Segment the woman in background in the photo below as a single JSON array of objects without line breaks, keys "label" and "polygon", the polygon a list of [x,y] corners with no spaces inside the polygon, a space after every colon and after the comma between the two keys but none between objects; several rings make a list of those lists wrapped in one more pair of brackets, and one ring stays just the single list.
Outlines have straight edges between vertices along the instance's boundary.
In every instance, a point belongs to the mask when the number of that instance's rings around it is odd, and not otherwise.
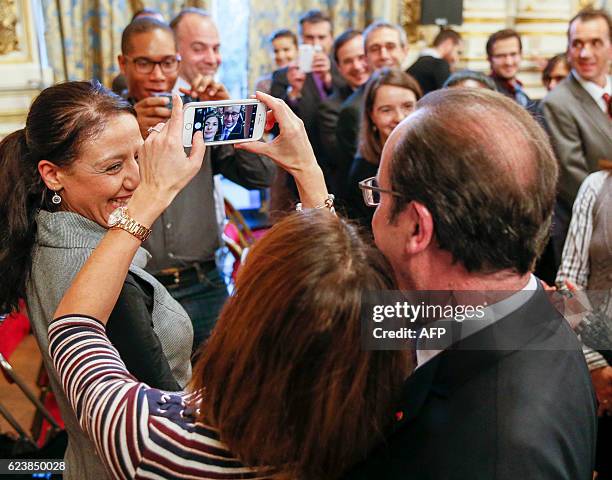
[{"label": "woman in background", "polygon": [[[276,31],[270,36],[270,40],[275,66],[274,70],[280,69],[286,67],[292,62],[297,59],[298,51],[298,40],[296,35],[291,30],[285,29],[281,29]],[[260,91],[269,94],[272,82],[272,73],[269,73],[256,80],[255,91]]]},{"label": "woman in background", "polygon": [[394,128],[415,109],[416,103],[422,96],[422,91],[417,81],[410,75],[398,69],[382,68],[373,74],[366,85],[364,96],[360,129],[358,151],[350,170],[346,189],[347,193],[346,203],[347,217],[356,220],[367,230],[371,230],[371,222],[374,210],[365,204],[358,183],[364,179],[376,176],[383,146]]}]

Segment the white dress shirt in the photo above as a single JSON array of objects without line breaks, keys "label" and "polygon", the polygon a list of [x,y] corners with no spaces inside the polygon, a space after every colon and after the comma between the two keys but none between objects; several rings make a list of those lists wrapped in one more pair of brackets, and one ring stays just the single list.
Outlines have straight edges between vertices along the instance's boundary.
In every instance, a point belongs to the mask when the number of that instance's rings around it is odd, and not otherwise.
[{"label": "white dress shirt", "polygon": [[608,106],[603,98],[604,94],[612,95],[612,83],[610,75],[606,75],[606,85],[602,87],[591,81],[586,80],[581,77],[573,69],[573,73],[576,79],[580,84],[589,94],[595,101],[599,107],[604,113],[608,114]]},{"label": "white dress shirt", "polygon": [[[489,305],[483,309],[484,313],[483,318],[476,318],[466,319],[461,322],[461,327],[458,340],[462,340],[489,326],[514,312],[530,300],[538,287],[538,280],[534,275],[530,275],[529,281],[523,288],[505,299],[494,304]],[[418,347],[421,342],[417,341],[416,360],[417,358],[417,369],[425,363],[443,351],[441,350],[422,349]],[[436,322],[427,325],[426,328],[434,327]]]}]

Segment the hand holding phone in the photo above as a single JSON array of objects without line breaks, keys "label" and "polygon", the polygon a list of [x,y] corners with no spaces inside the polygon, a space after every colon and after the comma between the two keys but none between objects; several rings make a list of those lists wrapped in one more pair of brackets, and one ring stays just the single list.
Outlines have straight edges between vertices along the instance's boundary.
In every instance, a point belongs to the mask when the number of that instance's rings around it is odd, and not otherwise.
[{"label": "hand holding phone", "polygon": [[289,64],[287,71],[287,80],[291,88],[289,95],[292,98],[298,98],[301,94],[302,89],[305,82],[306,76],[304,72],[300,70],[298,66],[294,64]]},{"label": "hand holding phone", "polygon": [[205,144],[212,145],[232,144],[257,141],[262,137],[266,120],[266,108],[262,103],[254,99],[247,100],[233,100],[202,102],[194,102],[187,104],[184,108],[183,131],[183,145],[187,147],[191,146],[193,135],[198,131],[202,131]]},{"label": "hand holding phone", "polygon": [[312,66],[312,73],[316,74],[322,77],[330,73],[331,71],[331,63],[329,58],[324,52],[320,51],[315,53],[313,57]]},{"label": "hand holding phone", "polygon": [[328,194],[323,174],[318,164],[302,121],[295,114],[286,103],[262,92],[257,92],[256,96],[271,110],[267,114],[267,126],[270,130],[276,121],[281,132],[271,143],[256,142],[237,145],[236,148],[258,154],[267,156],[293,176],[296,182],[304,208],[311,208],[321,204],[328,198]]},{"label": "hand holding phone", "polygon": [[301,71],[305,73],[310,73],[313,69],[313,63],[314,57],[317,52],[322,52],[322,49],[320,45],[303,44],[299,46],[298,57],[298,66]]},{"label": "hand holding phone", "polygon": [[147,97],[138,102],[134,105],[137,115],[137,119],[143,139],[147,137],[148,128],[156,125],[161,122],[165,122],[171,117],[171,110],[167,106],[172,103],[172,98],[154,96],[156,97]]}]

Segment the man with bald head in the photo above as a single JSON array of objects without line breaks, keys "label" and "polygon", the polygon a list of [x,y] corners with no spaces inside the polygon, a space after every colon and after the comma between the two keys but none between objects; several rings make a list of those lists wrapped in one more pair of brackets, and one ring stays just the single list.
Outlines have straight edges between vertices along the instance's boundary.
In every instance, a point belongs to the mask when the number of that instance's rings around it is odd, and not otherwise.
[{"label": "man with bald head", "polygon": [[192,85],[198,83],[204,78],[212,82],[222,61],[220,50],[220,40],[217,28],[210,14],[204,10],[192,7],[184,9],[174,18],[170,24],[175,33],[178,51],[181,56],[181,63],[177,85],[177,88],[188,88]]},{"label": "man with bald head", "polygon": [[454,336],[444,345],[417,341],[415,372],[406,380],[394,412],[390,412],[391,435],[346,477],[352,479],[486,479],[591,480],[596,432],[596,410],[590,378],[576,335],[551,303],[531,270],[547,239],[555,195],[558,166],[544,132],[521,106],[499,94],[482,89],[449,89],[432,92],[420,101],[416,110],[396,128],[385,144],[377,177],[366,180],[363,189],[376,195],[368,197],[376,209],[372,224],[375,241],[392,266],[399,288],[405,291],[446,291],[452,294],[453,305],[481,307],[483,313],[465,321],[457,315],[447,323]]}]

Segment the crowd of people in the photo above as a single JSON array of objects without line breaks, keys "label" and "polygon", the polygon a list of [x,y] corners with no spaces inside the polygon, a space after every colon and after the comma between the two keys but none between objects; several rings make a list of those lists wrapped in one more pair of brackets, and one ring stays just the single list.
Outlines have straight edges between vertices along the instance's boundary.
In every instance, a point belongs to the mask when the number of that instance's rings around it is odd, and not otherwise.
[{"label": "crowd of people", "polygon": [[[244,129],[245,107],[208,108],[188,154],[182,146],[183,102],[229,99],[228,89],[214,78],[221,62],[219,33],[208,12],[186,7],[169,24],[153,9],[140,10],[123,32],[113,93],[94,80],[61,83],[45,89],[32,104],[25,127],[2,139],[0,151],[0,310],[9,311],[24,301],[69,437],[64,478],[259,478],[572,479],[612,479],[612,311],[576,329],[553,306],[545,289],[612,291],[612,104],[612,27],[606,10],[585,9],[569,21],[567,51],[550,59],[541,76],[548,93],[542,100],[530,99],[518,78],[522,49],[520,34],[510,28],[493,33],[485,45],[491,72],[455,71],[464,44],[458,32],[444,28],[406,71],[408,43],[403,28],[381,20],[334,36],[332,20],[318,9],[301,16],[297,35],[285,28],[270,35],[276,69],[258,81],[256,98],[267,106],[270,141],[205,147],[207,141],[235,139]],[[443,349],[370,350],[362,348],[362,315],[368,291],[504,291],[502,298],[486,308],[477,325],[458,329],[450,347]],[[252,247],[230,297],[214,258],[221,243],[222,205],[216,173],[249,188],[270,188],[278,222]],[[311,70],[302,72],[298,44],[313,46]]]}]

